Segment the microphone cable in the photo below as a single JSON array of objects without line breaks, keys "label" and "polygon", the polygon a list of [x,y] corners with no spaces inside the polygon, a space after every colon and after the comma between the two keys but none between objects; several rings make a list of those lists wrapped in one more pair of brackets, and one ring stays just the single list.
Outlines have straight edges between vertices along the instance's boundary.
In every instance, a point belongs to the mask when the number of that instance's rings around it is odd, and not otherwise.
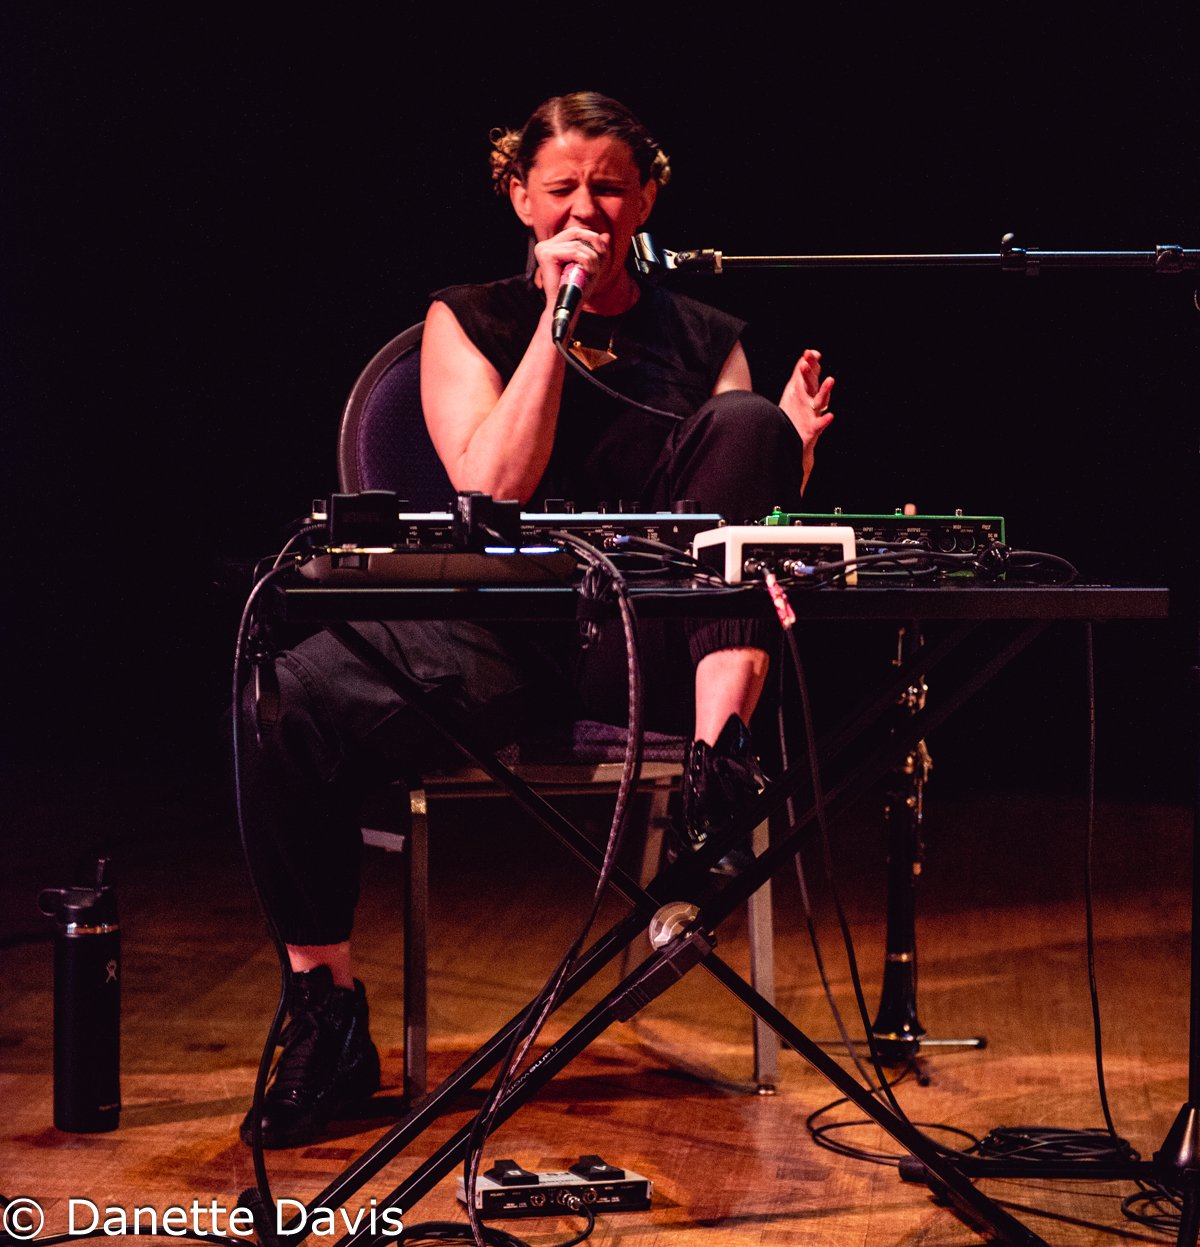
[{"label": "microphone cable", "polygon": [[[532,1045],[561,998],[562,991],[598,915],[620,847],[631,795],[635,792],[640,775],[642,743],[642,676],[635,617],[626,582],[609,556],[571,532],[555,530],[548,535],[577,551],[589,565],[580,592],[600,595],[611,589],[616,598],[625,639],[628,695],[628,720],[624,763],[605,850],[588,914],[573,942],[525,1012],[527,1021],[515,1031],[499,1070],[474,1119],[467,1140],[464,1164],[464,1185],[469,1228],[477,1247],[489,1247],[485,1226],[476,1205],[476,1193],[483,1148],[496,1123],[501,1105]],[[590,1222],[583,1235],[570,1240],[572,1246],[592,1231]]]},{"label": "microphone cable", "polygon": [[617,401],[624,405],[633,407],[645,413],[680,423],[688,417],[651,406],[611,388],[597,378],[595,374],[572,355],[568,347],[563,342],[559,341],[554,344],[559,353],[570,367],[608,397]]}]

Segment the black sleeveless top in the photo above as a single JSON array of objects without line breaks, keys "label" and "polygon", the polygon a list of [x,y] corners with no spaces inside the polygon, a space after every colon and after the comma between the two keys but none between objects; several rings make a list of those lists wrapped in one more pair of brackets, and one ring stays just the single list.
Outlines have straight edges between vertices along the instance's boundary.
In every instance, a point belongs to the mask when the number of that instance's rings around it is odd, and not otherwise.
[{"label": "black sleeveless top", "polygon": [[[663,413],[655,415],[606,395],[572,367],[567,370],[554,447],[549,464],[528,506],[534,510],[548,499],[564,499],[583,509],[641,502],[649,475],[674,428],[710,398],[719,373],[745,326],[743,321],[688,297],[640,283],[641,296],[630,310],[614,318],[581,313],[575,335],[588,346],[603,348],[611,341],[616,360],[596,370],[596,378],[612,390]],[[545,305],[545,296],[525,275],[487,284],[451,286],[432,295],[451,309],[470,340],[498,372],[506,386],[527,349]]]}]

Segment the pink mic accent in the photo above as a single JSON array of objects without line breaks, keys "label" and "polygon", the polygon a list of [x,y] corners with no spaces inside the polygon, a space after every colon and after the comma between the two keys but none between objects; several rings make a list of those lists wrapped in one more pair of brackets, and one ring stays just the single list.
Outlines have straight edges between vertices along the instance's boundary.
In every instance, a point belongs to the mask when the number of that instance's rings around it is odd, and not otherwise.
[{"label": "pink mic accent", "polygon": [[553,339],[556,344],[565,341],[568,328],[576,309],[582,301],[584,289],[589,279],[587,271],[578,263],[568,263],[562,270],[552,322]]}]

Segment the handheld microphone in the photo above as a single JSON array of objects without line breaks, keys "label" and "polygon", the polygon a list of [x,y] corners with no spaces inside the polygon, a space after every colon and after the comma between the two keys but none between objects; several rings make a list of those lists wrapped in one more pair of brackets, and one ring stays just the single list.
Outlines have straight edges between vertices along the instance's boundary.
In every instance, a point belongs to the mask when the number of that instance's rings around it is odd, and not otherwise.
[{"label": "handheld microphone", "polygon": [[562,270],[552,322],[552,332],[554,344],[560,344],[565,340],[570,323],[582,299],[589,277],[585,269],[577,263],[569,263]]}]

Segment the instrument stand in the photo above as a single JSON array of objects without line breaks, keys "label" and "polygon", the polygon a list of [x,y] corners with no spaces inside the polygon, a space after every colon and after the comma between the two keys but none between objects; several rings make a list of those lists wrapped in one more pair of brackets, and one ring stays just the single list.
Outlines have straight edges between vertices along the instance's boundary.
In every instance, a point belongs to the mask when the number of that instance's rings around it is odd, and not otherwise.
[{"label": "instrument stand", "polygon": [[[1189,1002],[1188,1094],[1162,1144],[1150,1162],[1040,1162],[970,1157],[958,1160],[957,1169],[967,1177],[978,1177],[1104,1180],[1139,1180],[1158,1184],[1180,1194],[1182,1206],[1175,1247],[1196,1247],[1200,1239],[1200,665],[1188,671],[1193,751],[1197,764],[1194,778],[1189,970],[1190,985]],[[925,1181],[926,1175],[907,1158],[900,1163],[901,1177],[908,1181]]]},{"label": "instrument stand", "polygon": [[[879,1008],[871,1028],[875,1051],[884,1066],[906,1068],[923,1087],[932,1081],[919,1055],[925,1047],[983,1049],[988,1041],[982,1036],[958,1039],[931,1039],[919,1020],[917,1007],[916,886],[924,864],[924,789],[934,765],[924,738],[910,750],[890,776],[885,793],[885,821],[887,825],[887,903],[885,961]],[[899,668],[920,649],[922,642],[919,622],[900,626],[894,667]],[[924,709],[929,688],[923,675],[918,674],[900,695],[899,706],[911,716]]]}]

